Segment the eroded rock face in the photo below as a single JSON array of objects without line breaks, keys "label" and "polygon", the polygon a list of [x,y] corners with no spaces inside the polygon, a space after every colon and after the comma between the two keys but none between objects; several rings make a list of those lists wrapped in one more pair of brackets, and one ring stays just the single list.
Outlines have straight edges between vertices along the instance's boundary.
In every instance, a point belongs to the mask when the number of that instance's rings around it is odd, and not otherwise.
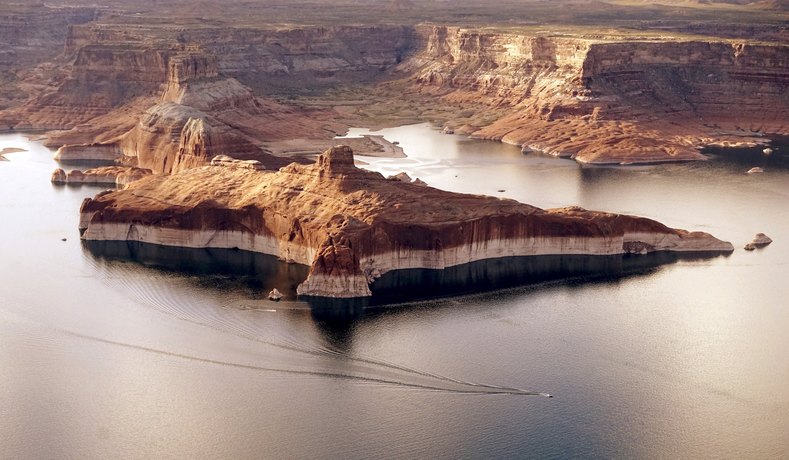
[{"label": "eroded rock face", "polygon": [[750,244],[757,248],[766,246],[774,242],[771,238],[763,233],[757,233]]},{"label": "eroded rock face", "polygon": [[51,182],[55,184],[62,184],[79,185],[83,184],[123,186],[147,176],[153,173],[149,170],[135,167],[113,166],[107,166],[89,169],[84,171],[75,169],[67,173],[64,170],[59,168],[54,171],[51,177]]},{"label": "eroded rock face", "polygon": [[706,159],[697,148],[708,144],[760,143],[754,133],[789,133],[789,46],[777,39],[774,44],[750,43],[744,40],[655,38],[599,34],[551,35],[439,26],[386,25],[259,27],[202,23],[195,27],[116,17],[109,22],[94,21],[69,27],[62,56],[13,77],[29,82],[26,102],[15,92],[5,111],[0,93],[0,128],[67,130],[50,134],[47,144],[73,156],[94,154],[86,147],[104,146],[121,151],[126,163],[165,173],[206,164],[216,154],[251,160],[270,143],[296,138],[329,139],[346,128],[339,113],[319,103],[316,109],[277,101],[264,95],[317,91],[329,85],[378,82],[382,77],[398,79],[424,109],[440,102],[474,108],[453,121],[457,111],[447,109],[440,117],[450,117],[445,130],[521,145],[527,151],[539,151],[584,162],[625,164]]},{"label": "eroded rock face", "polygon": [[[95,7],[52,6],[42,3],[37,5],[33,2],[4,2],[0,11],[0,129],[8,129],[17,123],[12,119],[4,119],[2,110],[20,105],[27,99],[45,88],[40,82],[59,73],[55,65],[39,66],[39,64],[56,59],[63,49],[63,44],[69,29],[72,25],[87,23],[95,19],[97,11]],[[31,84],[28,79],[38,81]]]},{"label": "eroded rock face", "polygon": [[118,159],[124,154],[118,145],[113,143],[109,144],[97,144],[86,145],[64,145],[58,148],[53,158],[58,161],[64,162],[89,160],[110,161],[114,161]]},{"label": "eroded rock face", "polygon": [[[26,103],[2,114],[14,129],[58,129],[50,134],[46,145],[59,149],[57,158],[62,160],[111,159],[164,174],[207,164],[215,155],[228,155],[238,159],[263,161],[268,167],[280,167],[289,162],[266,155],[261,143],[297,137],[324,137],[345,127],[332,119],[332,111],[289,107],[255,95],[251,89],[231,76],[237,73],[227,66],[234,53],[251,50],[244,40],[265,35],[231,29],[231,42],[217,46],[218,35],[227,33],[210,27],[199,31],[189,40],[182,37],[184,30],[179,26],[162,26],[92,24],[70,29],[62,60],[70,60],[59,78],[48,81],[45,89],[29,99]],[[294,62],[301,56],[305,59],[318,59],[317,54],[345,53],[351,59],[345,39],[334,35],[352,34],[352,29],[320,30],[324,40],[335,45],[318,53],[318,44],[312,41],[316,30],[306,31],[300,46],[307,46],[294,54],[283,51],[280,44],[267,43],[263,48],[280,48],[280,58],[293,60],[285,70],[304,73],[323,71],[311,68],[296,70]],[[355,68],[374,58],[362,50],[357,50]],[[270,40],[279,40],[279,32],[271,31]]]},{"label": "eroded rock face", "polygon": [[789,133],[789,92],[789,46],[734,43],[727,41],[703,41],[668,39],[578,38],[491,32],[436,26],[420,29],[425,45],[401,66],[402,70],[416,75],[413,79],[415,91],[453,103],[484,103],[480,111],[495,119],[493,123],[487,121],[473,130],[472,136],[522,145],[529,151],[539,151],[588,163],[640,163],[705,159],[697,149],[710,143],[739,142],[756,132]]},{"label": "eroded rock face", "polygon": [[510,200],[447,192],[420,185],[385,179],[382,175],[355,168],[351,149],[341,145],[323,153],[313,165],[292,164],[274,172],[233,168],[199,167],[168,176],[149,177],[129,185],[126,190],[101,194],[82,204],[80,225],[85,240],[131,240],[174,246],[238,248],[275,255],[281,259],[311,266],[309,277],[297,290],[302,295],[333,297],[370,296],[369,283],[387,271],[415,268],[439,269],[491,258],[554,254],[606,255],[660,251],[727,252],[734,247],[705,233],[676,230],[645,218],[589,211],[577,207],[545,210]]},{"label": "eroded rock face", "polygon": [[238,132],[206,113],[192,107],[170,102],[155,105],[145,112],[136,126],[120,139],[119,146],[126,156],[135,159],[137,165],[162,173],[169,173],[207,164],[214,156],[232,153],[239,155],[261,152],[257,146]]}]

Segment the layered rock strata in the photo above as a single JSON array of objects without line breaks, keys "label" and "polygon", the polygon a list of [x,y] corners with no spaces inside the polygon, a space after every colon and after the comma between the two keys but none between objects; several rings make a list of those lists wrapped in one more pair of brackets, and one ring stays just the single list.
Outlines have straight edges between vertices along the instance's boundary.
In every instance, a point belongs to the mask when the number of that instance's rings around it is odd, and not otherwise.
[{"label": "layered rock strata", "polygon": [[[260,161],[268,167],[278,168],[290,162],[269,155],[262,143],[299,137],[330,138],[346,127],[333,119],[332,111],[282,105],[269,98],[257,97],[250,88],[231,76],[237,74],[226,67],[231,57],[229,49],[244,50],[236,40],[219,47],[218,35],[227,33],[210,27],[197,33],[189,40],[181,37],[184,28],[171,26],[90,25],[85,28],[75,27],[70,30],[63,56],[62,75],[47,82],[46,87],[23,104],[2,114],[14,130],[52,130],[45,144],[58,149],[57,159],[64,161],[93,159],[116,160],[122,164],[150,169],[158,173],[169,173],[206,164],[216,155],[231,155],[235,158]],[[332,31],[317,32],[312,30],[299,40],[293,37],[291,45],[308,47],[293,54],[280,49],[281,56],[289,57],[296,73],[321,72],[318,66],[296,69],[299,52],[306,59],[318,59],[316,55],[336,52],[351,57],[347,44],[323,49],[311,41],[316,33],[326,42],[346,40],[332,36]],[[372,66],[375,59],[359,49],[355,54],[359,66],[369,58]],[[242,38],[253,36],[231,29]],[[351,29],[334,31],[341,35],[350,33]],[[280,45],[268,42],[266,49]],[[223,52],[221,60],[214,51]]]},{"label": "layered rock strata", "polygon": [[76,185],[88,184],[95,185],[103,185],[124,186],[151,174],[150,169],[145,169],[133,167],[113,166],[94,168],[83,171],[77,169],[67,172],[59,168],[52,173],[51,179],[51,183],[63,185],[65,184]]},{"label": "layered rock strata", "polygon": [[52,158],[60,162],[91,161],[115,161],[122,157],[123,153],[119,146],[115,144],[103,144],[96,143],[85,145],[63,145],[57,149]]},{"label": "layered rock strata", "polygon": [[350,148],[342,146],[329,149],[312,165],[291,164],[275,172],[213,166],[195,168],[169,176],[152,176],[130,184],[125,190],[105,192],[83,202],[79,226],[84,239],[148,242],[167,246],[237,248],[273,255],[287,261],[311,266],[308,278],[297,288],[300,295],[328,297],[358,297],[371,295],[370,284],[378,277],[389,271],[416,268],[441,269],[480,260],[508,257],[555,254],[609,255],[661,251],[732,252],[733,246],[706,233],[675,230],[650,219],[570,208],[546,210],[509,200],[447,192],[420,185],[385,179],[381,174],[355,168]]},{"label": "layered rock strata", "polygon": [[[216,154],[258,160],[270,167],[283,166],[261,156],[294,139],[330,139],[353,123],[370,122],[344,112],[370,103],[355,84],[370,85],[387,78],[398,80],[380,112],[397,105],[405,92],[415,99],[385,116],[448,120],[447,130],[521,145],[525,152],[539,151],[588,163],[619,164],[703,160],[699,147],[712,144],[756,144],[764,141],[757,133],[789,133],[789,48],[784,41],[766,42],[699,37],[679,38],[663,34],[568,32],[563,34],[520,30],[469,29],[431,25],[259,26],[221,24],[187,19],[178,25],[119,16],[69,27],[62,56],[10,77],[29,88],[24,105],[18,95],[0,115],[0,128],[56,130],[46,143],[71,158],[118,154],[125,164],[167,173],[205,164]],[[324,87],[343,83],[351,86],[348,99],[336,104],[337,112],[318,100],[313,107],[283,102],[297,94],[321,93]],[[80,16],[69,20],[88,21]]]},{"label": "layered rock strata", "polygon": [[522,145],[525,151],[540,151],[589,163],[642,163],[706,159],[697,148],[713,143],[734,142],[756,144],[763,142],[755,133],[789,133],[789,46],[782,44],[762,44],[710,39],[643,38],[564,36],[494,32],[435,26],[420,29],[425,47],[400,65],[400,70],[412,76],[413,89],[419,94],[463,106],[476,105],[474,112],[450,121],[449,129],[460,128],[476,137]]},{"label": "layered rock strata", "polygon": [[56,59],[62,51],[65,38],[72,25],[82,24],[95,20],[97,13],[96,7],[60,7],[34,2],[4,2],[0,11],[0,129],[8,129],[17,123],[10,119],[5,119],[2,110],[20,105],[46,87],[46,80],[58,74],[57,66],[40,64]]}]

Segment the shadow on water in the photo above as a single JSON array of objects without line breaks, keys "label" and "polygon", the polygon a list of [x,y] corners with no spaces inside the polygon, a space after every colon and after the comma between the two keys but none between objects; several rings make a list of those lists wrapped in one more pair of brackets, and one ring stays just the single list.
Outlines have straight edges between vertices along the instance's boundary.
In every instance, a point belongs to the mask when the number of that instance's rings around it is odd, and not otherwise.
[{"label": "shadow on water", "polygon": [[571,279],[582,282],[618,280],[628,276],[648,273],[661,266],[684,260],[698,260],[711,258],[711,254],[658,252],[644,255],[587,256],[583,255],[556,255],[500,258],[470,263],[441,270],[414,269],[389,272],[374,282],[371,287],[373,295],[370,305],[373,306],[472,294],[522,286],[536,285],[556,280]]},{"label": "shadow on water", "polygon": [[[329,342],[340,350],[349,347],[355,323],[379,307],[474,294],[522,286],[532,286],[559,280],[571,280],[574,285],[591,282],[617,281],[630,276],[650,273],[658,267],[684,260],[696,260],[707,259],[714,256],[709,254],[660,252],[644,255],[589,256],[571,255],[515,257],[501,258],[470,263],[441,270],[421,269],[402,270],[386,273],[371,285],[372,298],[339,299],[299,296],[298,300],[306,302],[310,309],[312,318],[321,329]],[[275,257],[241,250],[176,248],[136,242],[98,241],[83,241],[83,247],[92,257],[112,261],[131,261],[152,269],[198,276],[199,282],[203,287],[219,289],[244,289],[250,291],[253,297],[262,298],[276,286],[290,301],[297,298],[296,287],[306,279],[309,268],[302,265],[285,263]]]},{"label": "shadow on water", "polygon": [[299,298],[305,300],[310,307],[311,317],[323,336],[328,345],[337,350],[345,351],[351,349],[355,329],[358,323],[367,313],[366,309],[371,305],[368,298],[339,299],[321,298],[303,296]]},{"label": "shadow on water", "polygon": [[[720,147],[710,146],[702,149],[702,153],[711,157],[719,164],[730,166],[745,167],[761,167],[765,169],[780,169],[789,170],[789,136],[771,136],[769,145],[765,146],[745,147]],[[763,151],[767,148],[771,149],[772,153],[766,155]]]},{"label": "shadow on water", "polygon": [[273,256],[240,250],[205,248],[178,248],[138,242],[112,241],[83,241],[83,248],[94,257],[112,261],[132,261],[153,269],[202,276],[205,284],[215,284],[215,288],[227,288],[229,283],[220,279],[211,278],[212,275],[231,275],[235,284],[240,283],[248,289],[259,292],[259,296],[265,296],[272,289],[276,288],[284,294],[286,299],[296,299],[296,286],[306,279],[309,268],[303,265],[286,263]]}]

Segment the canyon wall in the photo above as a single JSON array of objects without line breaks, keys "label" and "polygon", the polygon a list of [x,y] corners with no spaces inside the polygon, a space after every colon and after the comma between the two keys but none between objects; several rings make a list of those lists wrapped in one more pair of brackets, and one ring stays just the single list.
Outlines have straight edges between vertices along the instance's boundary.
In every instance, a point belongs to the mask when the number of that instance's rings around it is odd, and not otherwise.
[{"label": "canyon wall", "polygon": [[50,134],[47,145],[59,148],[58,158],[74,160],[97,157],[166,173],[206,164],[217,154],[257,160],[274,169],[290,161],[270,155],[261,143],[296,138],[328,139],[345,129],[329,108],[319,110],[283,104],[259,95],[277,88],[299,92],[324,85],[357,80],[370,80],[400,61],[411,38],[410,29],[398,26],[267,29],[228,28],[202,24],[137,24],[94,23],[70,28],[62,60],[69,63],[63,79],[9,114],[17,119],[13,128],[61,130]]},{"label": "canyon wall", "polygon": [[6,120],[3,111],[21,104],[44,88],[47,80],[58,75],[60,71],[57,65],[51,63],[62,51],[65,38],[71,25],[87,23],[95,19],[97,10],[92,7],[69,7],[55,8],[44,5],[4,4],[0,10],[0,129],[6,129],[14,124],[12,120]]},{"label": "canyon wall", "polygon": [[401,61],[412,48],[415,37],[413,27],[391,25],[318,27],[298,26],[284,28],[266,27],[259,28],[218,26],[204,23],[192,24],[187,20],[177,26],[162,24],[133,24],[94,23],[72,28],[67,39],[66,52],[72,53],[83,47],[98,43],[144,43],[148,46],[161,46],[165,44],[191,44],[218,58],[217,69],[222,75],[235,78],[260,94],[309,91],[338,83],[368,82]]},{"label": "canyon wall", "polygon": [[581,77],[585,86],[591,89],[594,94],[610,94],[627,96],[622,101],[640,109],[652,108],[656,116],[670,116],[681,121],[695,116],[701,123],[715,128],[767,132],[786,131],[789,118],[789,45],[758,45],[733,42],[684,41],[680,42],[636,43],[609,43],[592,45],[585,60]]},{"label": "canyon wall", "polygon": [[698,148],[708,144],[763,144],[762,133],[789,133],[789,45],[713,39],[693,39],[615,34],[560,35],[543,32],[479,30],[429,25],[411,26],[389,25],[364,26],[230,27],[190,18],[176,24],[109,15],[103,20],[68,27],[64,50],[48,81],[39,76],[28,101],[0,113],[0,125],[21,129],[63,130],[50,134],[47,143],[72,159],[104,150],[108,158],[165,173],[205,164],[216,154],[262,161],[272,168],[283,161],[270,156],[265,143],[293,139],[328,139],[351,123],[365,124],[365,118],[342,117],[325,105],[310,106],[282,101],[293,96],[320,92],[332,85],[373,85],[384,78],[397,90],[386,97],[411,100],[420,107],[435,107],[433,114],[457,131],[523,146],[524,152],[539,151],[588,163],[641,163],[706,159]]},{"label": "canyon wall", "polygon": [[538,150],[591,163],[623,163],[704,159],[697,149],[706,143],[740,141],[757,133],[789,133],[789,46],[782,44],[749,44],[718,40],[703,41],[674,39],[561,37],[542,34],[499,33],[442,27],[420,28],[425,47],[400,66],[399,70],[412,75],[413,91],[459,105],[482,104],[478,111],[485,121],[479,124],[474,115],[449,121],[451,126],[460,126],[477,137],[503,140],[524,146],[524,151]]}]

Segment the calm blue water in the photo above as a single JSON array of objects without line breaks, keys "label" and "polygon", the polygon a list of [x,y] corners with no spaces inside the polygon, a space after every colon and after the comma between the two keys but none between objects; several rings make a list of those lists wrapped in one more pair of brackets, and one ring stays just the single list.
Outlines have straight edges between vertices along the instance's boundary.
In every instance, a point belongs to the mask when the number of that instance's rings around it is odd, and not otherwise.
[{"label": "calm blue water", "polygon": [[[511,197],[544,207],[578,204],[588,208],[647,215],[673,226],[706,231],[733,242],[738,249],[731,256],[702,260],[678,260],[660,267],[640,269],[623,277],[575,278],[486,293],[358,311],[349,316],[314,311],[299,301],[272,303],[263,298],[267,288],[302,274],[257,257],[218,261],[207,274],[204,255],[178,256],[182,267],[138,251],[136,262],[119,253],[97,255],[78,241],[77,212],[80,202],[100,189],[51,187],[52,153],[18,135],[0,135],[0,147],[28,148],[0,163],[0,261],[0,458],[167,458],[574,457],[786,457],[789,453],[789,345],[787,237],[789,230],[789,168],[770,158],[762,175],[744,174],[761,156],[739,161],[728,156],[704,163],[626,168],[584,168],[570,161],[520,153],[515,147],[442,135],[424,124],[381,131],[389,139],[401,142],[408,159],[364,158],[369,167],[389,174],[403,171],[444,189]],[[758,231],[774,237],[774,244],[753,253],[739,249]],[[526,396],[526,392],[548,392],[556,397]]]}]

